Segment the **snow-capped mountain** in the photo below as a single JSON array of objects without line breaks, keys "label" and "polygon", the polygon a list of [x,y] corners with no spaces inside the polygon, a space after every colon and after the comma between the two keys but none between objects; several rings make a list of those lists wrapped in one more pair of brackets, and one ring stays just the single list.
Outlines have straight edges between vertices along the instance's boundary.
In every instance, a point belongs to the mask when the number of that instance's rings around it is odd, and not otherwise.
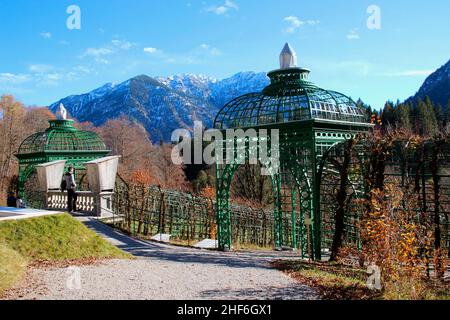
[{"label": "snow-capped mountain", "polygon": [[422,86],[415,96],[411,98],[414,101],[418,100],[419,98],[424,99],[428,96],[433,103],[437,105],[440,104],[443,108],[447,107],[450,100],[450,59],[447,63],[432,74],[427,78]]},{"label": "snow-capped mountain", "polygon": [[241,95],[252,92],[260,91],[269,84],[269,80],[265,73],[243,72],[235,75],[228,79],[220,80],[197,75],[180,75],[163,78],[152,78],[144,75],[138,76],[119,84],[110,83],[85,94],[70,96],[53,104],[49,107],[54,113],[60,102],[64,104],[71,116],[82,122],[89,121],[98,126],[103,124],[108,120],[117,118],[124,115],[144,126],[154,142],[163,141],[170,141],[173,130],[180,128],[192,129],[194,120],[202,120],[205,126],[212,127],[215,116],[220,109],[230,100]]}]

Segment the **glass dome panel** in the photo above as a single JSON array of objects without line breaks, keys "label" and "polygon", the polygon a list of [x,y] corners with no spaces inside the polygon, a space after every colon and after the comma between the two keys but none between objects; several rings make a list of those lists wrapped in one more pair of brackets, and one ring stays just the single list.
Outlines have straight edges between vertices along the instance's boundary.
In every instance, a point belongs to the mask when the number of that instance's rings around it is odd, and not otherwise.
[{"label": "glass dome panel", "polygon": [[18,155],[30,154],[48,152],[54,152],[95,151],[108,151],[104,142],[95,132],[77,130],[73,125],[73,121],[71,122],[67,120],[50,120],[51,127],[44,132],[34,134],[24,140],[19,149]]},{"label": "glass dome panel", "polygon": [[271,79],[271,84],[260,93],[250,93],[237,98],[229,102],[217,115],[215,122],[215,129],[246,128],[272,124],[282,124],[313,119],[318,119],[359,123],[368,123],[369,120],[365,113],[352,99],[341,93],[320,88],[305,80],[310,71],[306,69],[295,68],[274,71],[268,74]]}]

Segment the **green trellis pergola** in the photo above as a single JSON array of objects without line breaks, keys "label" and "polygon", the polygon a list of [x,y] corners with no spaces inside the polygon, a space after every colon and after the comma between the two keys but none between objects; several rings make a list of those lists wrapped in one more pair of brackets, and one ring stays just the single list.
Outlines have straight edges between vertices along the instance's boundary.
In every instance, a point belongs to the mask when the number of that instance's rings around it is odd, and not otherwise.
[{"label": "green trellis pergola", "polygon": [[[277,248],[289,247],[300,249],[304,257],[308,256],[314,259],[321,259],[323,246],[327,239],[324,216],[330,216],[324,210],[332,207],[334,203],[323,203],[331,198],[326,196],[328,176],[339,177],[339,169],[326,159],[326,155],[341,157],[338,146],[360,134],[364,134],[373,126],[366,111],[362,109],[350,98],[338,92],[321,89],[308,80],[309,70],[295,67],[290,67],[268,73],[271,83],[260,93],[252,93],[237,98],[228,103],[218,114],[215,120],[215,128],[222,131],[224,138],[216,141],[216,150],[222,150],[224,155],[233,154],[233,160],[216,164],[217,190],[217,216],[219,249],[230,250],[232,245],[230,210],[230,189],[234,175],[241,164],[249,160],[249,155],[254,153],[257,149],[261,166],[267,167],[271,163],[264,163],[260,156],[261,146],[255,147],[254,136],[246,136],[243,141],[236,137],[226,137],[226,132],[231,129],[256,130],[258,143],[262,141],[264,132],[274,129],[279,130],[279,171],[270,173],[274,200],[275,244]],[[351,187],[356,188],[355,197],[362,186],[359,180],[361,175],[354,174],[348,177]],[[269,155],[272,151],[269,142],[267,148]],[[331,181],[328,189],[333,188]]]},{"label": "green trellis pergola", "polygon": [[37,165],[60,160],[67,160],[66,166],[72,165],[77,172],[85,169],[83,163],[103,157],[110,153],[102,139],[94,132],[78,130],[74,125],[74,120],[49,120],[50,127],[46,131],[33,134],[23,141],[16,156],[19,161],[19,175],[18,190],[21,195],[24,196],[26,182],[33,174]]}]

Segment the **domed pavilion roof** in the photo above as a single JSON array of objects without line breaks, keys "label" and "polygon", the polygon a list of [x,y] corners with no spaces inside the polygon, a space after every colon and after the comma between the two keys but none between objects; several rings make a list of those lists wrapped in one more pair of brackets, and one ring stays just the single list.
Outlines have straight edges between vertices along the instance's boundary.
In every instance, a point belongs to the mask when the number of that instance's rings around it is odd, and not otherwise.
[{"label": "domed pavilion roof", "polygon": [[277,124],[284,124],[314,119],[320,119],[326,121],[366,124],[370,122],[364,109],[360,108],[350,97],[338,92],[320,88],[308,80],[310,70],[296,67],[297,56],[290,46],[286,44],[280,56],[280,69],[267,73],[272,83],[261,92],[246,94],[231,101],[222,108],[215,119],[215,129],[249,128]]},{"label": "domed pavilion roof", "polygon": [[66,154],[89,153],[110,153],[103,140],[94,132],[78,130],[78,129],[74,127],[74,120],[64,120],[50,120],[50,127],[45,131],[34,134],[24,140],[19,148],[18,157],[34,154],[47,153],[62,153]]}]

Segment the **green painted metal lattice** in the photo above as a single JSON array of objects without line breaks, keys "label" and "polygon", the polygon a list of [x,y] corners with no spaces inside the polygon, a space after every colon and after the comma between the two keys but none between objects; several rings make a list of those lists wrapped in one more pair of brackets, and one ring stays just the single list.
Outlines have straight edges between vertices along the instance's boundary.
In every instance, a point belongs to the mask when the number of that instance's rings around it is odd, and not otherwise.
[{"label": "green painted metal lattice", "polygon": [[352,99],[338,92],[321,89],[307,80],[308,69],[292,68],[291,69],[275,71],[268,74],[272,83],[260,93],[252,93],[237,98],[228,103],[218,114],[215,121],[215,128],[219,129],[242,128],[250,128],[275,124],[283,124],[313,119],[362,123],[368,123],[366,113]]},{"label": "green painted metal lattice", "polygon": [[72,165],[79,172],[84,169],[83,163],[106,156],[110,152],[107,148],[103,140],[94,132],[79,130],[74,127],[74,120],[49,120],[50,126],[46,131],[33,134],[23,141],[16,156],[19,161],[19,192],[24,196],[26,181],[34,174],[36,165],[59,160],[67,160],[67,166]]},{"label": "green painted metal lattice", "polygon": [[[322,224],[322,211],[332,203],[321,203],[321,182],[324,170],[329,174],[332,170],[323,158],[332,149],[341,143],[367,131],[372,127],[366,114],[352,99],[338,92],[322,89],[308,81],[309,70],[300,68],[291,68],[269,72],[271,84],[259,93],[251,93],[235,99],[228,103],[218,114],[215,121],[215,128],[224,132],[229,129],[256,129],[258,142],[262,140],[261,129],[279,129],[280,170],[271,174],[274,202],[274,245],[279,248],[288,247],[300,249],[304,257],[308,256],[314,259],[321,259],[326,238]],[[217,186],[217,200],[216,207],[219,247],[224,250],[230,250],[233,242],[230,214],[230,189],[235,172],[242,163],[249,160],[249,155],[263,150],[251,143],[252,137],[244,138],[245,150],[242,150],[237,138],[226,138],[216,141],[216,150],[223,150],[225,154],[234,154],[233,160],[225,163],[216,163]],[[271,152],[269,142],[267,151]],[[267,163],[259,162],[264,167]]]}]

